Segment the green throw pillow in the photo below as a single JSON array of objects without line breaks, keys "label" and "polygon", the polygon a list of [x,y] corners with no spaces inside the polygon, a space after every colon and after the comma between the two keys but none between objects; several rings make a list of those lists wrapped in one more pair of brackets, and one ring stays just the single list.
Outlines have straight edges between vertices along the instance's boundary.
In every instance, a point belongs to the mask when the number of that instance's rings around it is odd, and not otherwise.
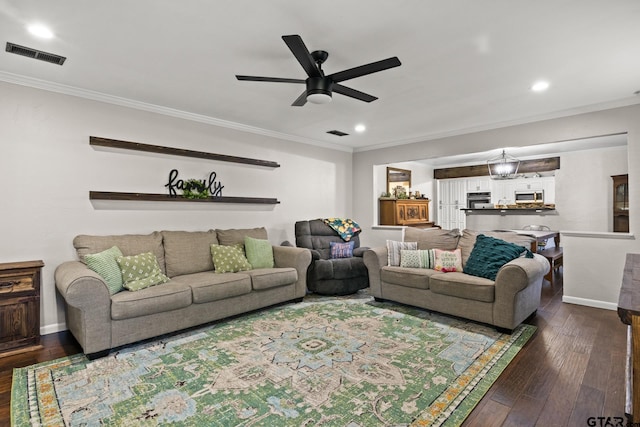
[{"label": "green throw pillow", "polygon": [[117,246],[110,247],[111,248],[96,254],[89,254],[85,255],[84,260],[87,266],[103,278],[109,290],[110,295],[113,295],[123,290],[123,281],[120,268],[117,262],[117,258],[124,256]]},{"label": "green throw pillow", "polygon": [[133,256],[122,256],[117,258],[117,262],[120,267],[125,288],[131,291],[135,291],[167,282],[170,279],[162,273],[154,253],[148,252]]},{"label": "green throw pillow", "polygon": [[400,267],[433,269],[435,266],[435,249],[421,250],[411,250],[401,249],[400,263]]},{"label": "green throw pillow", "polygon": [[231,246],[219,245],[212,244],[211,247],[212,258],[216,273],[226,273],[231,272],[233,273],[241,271],[251,270],[252,266],[251,265],[245,256],[243,250],[243,244],[239,244]]},{"label": "green throw pillow", "polygon": [[508,262],[519,257],[524,253],[527,258],[533,258],[533,254],[525,247],[499,239],[481,234],[477,236],[476,241],[464,268],[464,273],[493,280],[495,280],[499,269]]},{"label": "green throw pillow", "polygon": [[274,268],[274,258],[272,246],[268,240],[257,239],[247,236],[244,239],[244,245],[247,259],[253,269],[262,268]]}]

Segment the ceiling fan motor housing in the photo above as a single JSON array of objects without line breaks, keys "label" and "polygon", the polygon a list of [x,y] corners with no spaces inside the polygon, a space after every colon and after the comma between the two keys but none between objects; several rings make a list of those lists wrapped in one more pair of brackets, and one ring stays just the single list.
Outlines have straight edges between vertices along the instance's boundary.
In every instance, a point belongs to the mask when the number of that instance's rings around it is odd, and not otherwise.
[{"label": "ceiling fan motor housing", "polygon": [[323,94],[331,96],[332,92],[333,85],[333,81],[329,78],[325,77],[310,77],[306,79],[307,96],[314,94]]}]

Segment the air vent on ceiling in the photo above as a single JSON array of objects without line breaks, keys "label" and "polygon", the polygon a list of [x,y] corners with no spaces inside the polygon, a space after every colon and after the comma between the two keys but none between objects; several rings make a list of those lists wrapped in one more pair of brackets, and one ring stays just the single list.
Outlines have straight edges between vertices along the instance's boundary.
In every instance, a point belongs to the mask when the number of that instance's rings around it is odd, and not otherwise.
[{"label": "air vent on ceiling", "polygon": [[345,133],[341,131],[337,130],[329,130],[331,131],[327,131],[327,133],[338,136],[341,136],[339,137],[350,135],[347,133]]},{"label": "air vent on ceiling", "polygon": [[62,56],[19,45],[13,43],[7,42],[6,47],[6,52],[12,53],[47,62],[57,64],[62,66],[66,59],[67,58]]}]

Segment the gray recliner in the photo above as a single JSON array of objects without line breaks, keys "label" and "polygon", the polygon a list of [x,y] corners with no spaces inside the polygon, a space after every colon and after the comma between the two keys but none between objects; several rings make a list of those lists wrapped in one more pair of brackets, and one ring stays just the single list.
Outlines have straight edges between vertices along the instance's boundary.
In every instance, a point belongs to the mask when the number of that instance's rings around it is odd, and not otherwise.
[{"label": "gray recliner", "polygon": [[299,221],[295,223],[296,246],[309,249],[312,255],[312,260],[307,272],[307,286],[309,291],[325,295],[345,295],[354,293],[369,286],[368,272],[363,260],[363,253],[370,248],[360,247],[359,235],[354,236],[349,240],[354,242],[353,258],[343,258],[331,259],[330,242],[344,242],[336,231],[319,219],[307,221]]}]

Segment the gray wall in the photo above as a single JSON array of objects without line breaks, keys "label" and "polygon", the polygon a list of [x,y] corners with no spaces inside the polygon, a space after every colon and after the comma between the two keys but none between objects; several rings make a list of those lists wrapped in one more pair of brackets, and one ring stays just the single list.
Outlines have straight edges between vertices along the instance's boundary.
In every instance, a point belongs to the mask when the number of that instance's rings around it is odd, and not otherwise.
[{"label": "gray wall", "polygon": [[[352,204],[351,154],[248,133],[16,85],[0,83],[2,98],[0,105],[0,181],[3,185],[0,257],[0,262],[42,259],[45,263],[41,296],[42,329],[44,334],[64,328],[64,309],[56,294],[53,277],[55,267],[64,261],[76,259],[71,239],[78,234],[150,233],[155,230],[207,230],[213,228],[240,228],[266,226],[271,243],[278,244],[285,240],[294,241],[294,221],[321,217],[350,216]],[[216,171],[227,196],[274,197],[280,200],[280,205],[268,206],[138,202],[132,203],[92,203],[89,199],[89,190],[106,191],[164,193],[169,171],[174,168],[185,178],[205,178],[212,171]],[[274,169],[180,157],[149,154],[131,151],[109,152],[95,150],[88,144],[90,135],[136,142],[276,161],[282,166]]]}]

